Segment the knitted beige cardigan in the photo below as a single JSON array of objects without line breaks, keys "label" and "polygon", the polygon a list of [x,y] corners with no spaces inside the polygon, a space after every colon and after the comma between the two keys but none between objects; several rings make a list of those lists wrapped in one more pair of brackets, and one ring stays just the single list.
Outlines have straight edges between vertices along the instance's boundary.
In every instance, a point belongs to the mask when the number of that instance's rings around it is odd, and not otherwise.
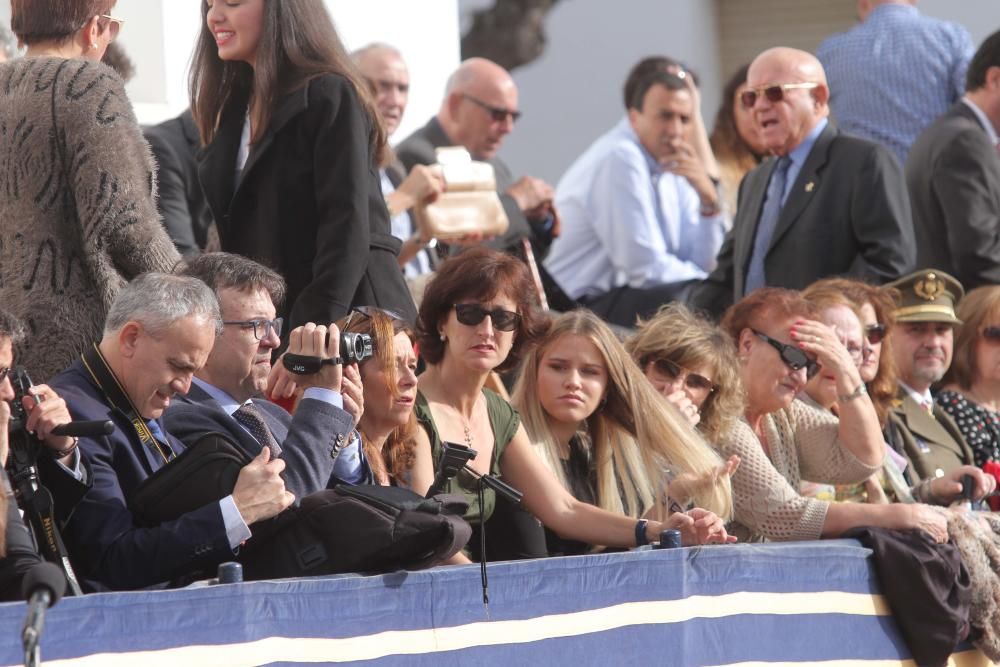
[{"label": "knitted beige cardigan", "polygon": [[18,350],[18,363],[26,366],[36,382],[44,381],[70,364],[85,346],[99,339],[108,308],[122,286],[133,277],[146,271],[170,271],[179,257],[161,225],[155,204],[155,166],[120,79],[110,68],[91,60],[41,57],[19,59],[0,66],[0,306],[20,317],[28,325],[29,339]]}]

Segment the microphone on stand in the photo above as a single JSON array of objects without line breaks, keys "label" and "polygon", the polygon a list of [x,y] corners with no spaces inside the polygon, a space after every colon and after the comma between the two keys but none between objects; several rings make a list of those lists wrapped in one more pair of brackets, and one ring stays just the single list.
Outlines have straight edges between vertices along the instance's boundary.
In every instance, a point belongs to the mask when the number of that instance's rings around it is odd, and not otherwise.
[{"label": "microphone on stand", "polygon": [[25,667],[33,667],[40,664],[39,642],[44,625],[45,617],[48,608],[55,605],[64,595],[66,588],[66,576],[58,566],[48,562],[42,562],[31,568],[25,575],[22,585],[22,594],[28,602],[28,610],[22,630],[22,643],[25,654]]}]

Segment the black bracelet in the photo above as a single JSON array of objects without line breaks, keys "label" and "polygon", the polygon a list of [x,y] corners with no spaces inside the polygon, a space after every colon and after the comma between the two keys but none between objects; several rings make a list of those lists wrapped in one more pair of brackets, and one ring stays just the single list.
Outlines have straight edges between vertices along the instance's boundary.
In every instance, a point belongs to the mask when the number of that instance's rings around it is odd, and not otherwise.
[{"label": "black bracelet", "polygon": [[635,526],[635,536],[636,546],[643,546],[649,544],[649,540],[646,531],[648,523],[648,520],[644,519],[639,519]]}]

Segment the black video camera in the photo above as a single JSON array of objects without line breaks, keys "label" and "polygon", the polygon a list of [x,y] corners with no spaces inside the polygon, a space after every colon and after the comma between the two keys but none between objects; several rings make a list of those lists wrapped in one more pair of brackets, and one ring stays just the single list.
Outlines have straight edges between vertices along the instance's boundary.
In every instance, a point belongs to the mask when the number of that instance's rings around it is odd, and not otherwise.
[{"label": "black video camera", "polygon": [[318,373],[325,364],[346,364],[358,363],[373,356],[372,337],[368,334],[349,332],[341,332],[340,337],[340,356],[328,359],[315,356],[286,353],[282,358],[282,363],[289,372],[299,375],[306,375]]}]

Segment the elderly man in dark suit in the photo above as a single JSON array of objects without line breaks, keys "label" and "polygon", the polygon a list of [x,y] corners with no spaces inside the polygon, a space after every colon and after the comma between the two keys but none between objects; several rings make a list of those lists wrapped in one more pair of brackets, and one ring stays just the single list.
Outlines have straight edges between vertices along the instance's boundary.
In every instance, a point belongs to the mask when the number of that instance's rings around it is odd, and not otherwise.
[{"label": "elderly man in dark suit", "polygon": [[737,299],[763,285],[800,289],[825,276],[846,274],[883,282],[899,277],[914,267],[915,251],[910,210],[900,166],[887,149],[870,142],[839,133],[828,121],[828,91],[822,66],[811,53],[780,47],[763,52],[752,62],[748,74],[748,87],[741,100],[752,116],[769,151],[776,156],[748,173],[740,187],[738,210],[734,224],[718,255],[717,267],[695,291],[691,300],[695,306],[717,315]]},{"label": "elderly man in dark suit", "polygon": [[460,145],[468,150],[473,159],[489,162],[494,168],[498,193],[510,223],[508,232],[488,244],[496,249],[508,249],[517,246],[523,238],[529,239],[537,251],[544,251],[551,241],[555,229],[556,219],[553,204],[554,189],[542,180],[526,175],[515,182],[511,170],[497,155],[505,136],[513,130],[514,123],[520,115],[517,88],[507,71],[491,61],[481,58],[473,58],[463,62],[448,80],[445,97],[437,115],[397,146],[397,155],[408,170],[419,164],[428,165],[437,163],[436,148]]},{"label": "elderly man in dark suit", "polygon": [[966,75],[966,95],[922,134],[913,145],[906,164],[906,178],[912,203],[918,267],[934,266],[954,274],[967,289],[1000,282],[1000,136],[1000,31],[985,40],[973,58]]},{"label": "elderly man in dark suit", "polygon": [[[351,435],[362,411],[363,400],[360,376],[356,366],[324,365],[318,374],[294,376],[305,392],[293,417],[281,407],[261,397],[271,368],[272,351],[279,346],[280,320],[275,319],[276,308],[284,298],[285,283],[277,273],[249,259],[228,253],[208,253],[191,260],[181,273],[204,281],[217,294],[224,326],[204,366],[196,372],[189,392],[173,401],[162,417],[168,431],[189,446],[210,433],[223,434],[253,457],[270,447],[272,456],[286,462],[284,477],[287,489],[300,498],[328,487],[332,482],[364,482],[369,476],[358,438]],[[293,351],[303,334],[291,332]],[[339,347],[339,340],[332,340],[333,347]]]},{"label": "elderly man in dark suit", "polygon": [[268,448],[241,470],[231,495],[153,527],[140,527],[129,508],[129,501],[140,485],[186,449],[183,443],[165,431],[159,419],[175,395],[188,392],[194,373],[204,365],[222,326],[216,298],[205,284],[194,278],[147,273],[123,288],[108,311],[102,340],[84,352],[83,357],[49,383],[65,399],[74,420],[112,420],[117,428],[110,436],[80,438],[79,446],[92,474],[93,484],[83,496],[65,527],[64,538],[85,590],[142,588],[197,576],[234,557],[234,550],[252,535],[248,525],[274,516],[294,502],[280,475],[285,462],[271,459]]}]

